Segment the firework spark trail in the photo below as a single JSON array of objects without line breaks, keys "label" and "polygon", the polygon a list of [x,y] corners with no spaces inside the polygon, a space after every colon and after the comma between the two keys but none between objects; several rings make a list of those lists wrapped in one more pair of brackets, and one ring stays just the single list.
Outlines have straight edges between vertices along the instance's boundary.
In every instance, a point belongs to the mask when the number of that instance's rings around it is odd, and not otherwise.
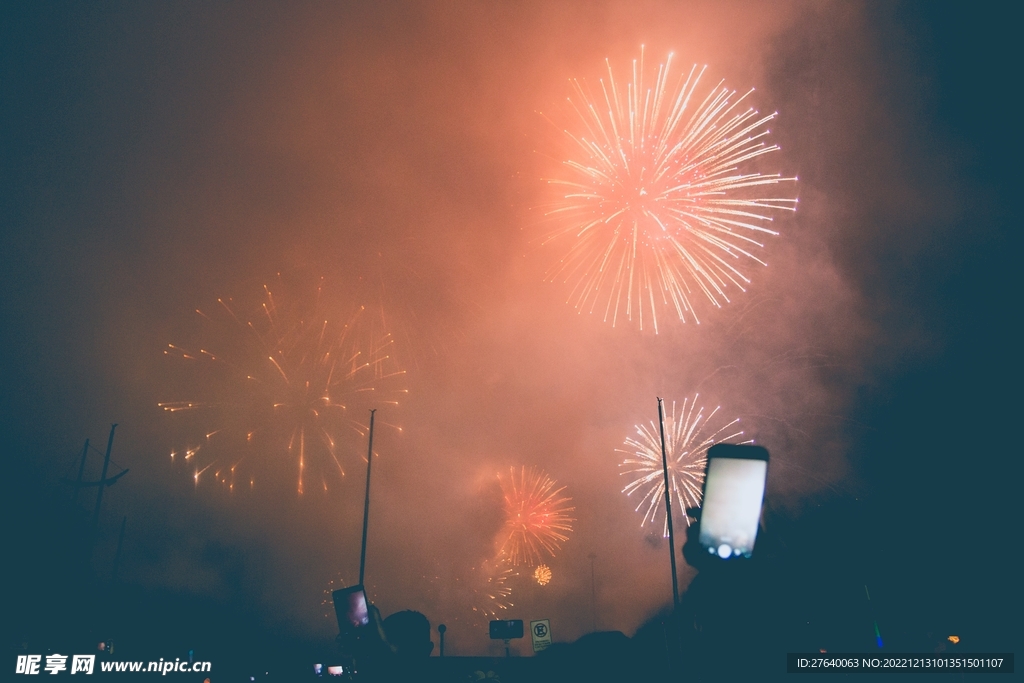
[{"label": "firework spark trail", "polygon": [[[752,440],[733,441],[743,436],[744,432],[736,429],[740,419],[736,419],[716,429],[712,427],[713,419],[721,407],[717,407],[705,416],[703,407],[696,405],[700,395],[695,395],[692,400],[684,399],[681,411],[677,419],[675,401],[665,421],[666,455],[673,498],[689,524],[685,509],[699,506],[708,448],[717,443],[753,443]],[[644,512],[641,524],[654,523],[658,516],[664,517],[664,479],[659,425],[653,421],[648,425],[636,426],[637,437],[624,440],[629,450],[615,449],[627,456],[619,466],[625,468],[620,474],[636,477],[621,490],[629,496],[638,493],[642,496],[635,510]],[[667,538],[667,518],[663,522],[663,533]]]},{"label": "firework spark trail", "polygon": [[771,226],[774,211],[795,211],[797,199],[766,194],[767,188],[798,179],[753,171],[751,161],[780,149],[766,140],[775,113],[764,116],[742,104],[753,90],[739,97],[720,82],[699,102],[696,93],[705,69],[694,66],[684,78],[670,78],[672,55],[659,67],[653,88],[644,85],[643,50],[639,61],[633,61],[632,78],[623,91],[606,59],[609,80],[601,79],[599,94],[573,78],[569,104],[583,125],[579,133],[564,131],[581,157],[563,162],[573,178],[548,180],[564,193],[547,215],[561,224],[544,241],[571,239],[567,253],[548,274],[548,279],[576,280],[568,298],[578,311],[598,312],[614,326],[622,313],[629,320],[658,329],[658,306],[667,307],[684,323],[689,316],[699,324],[692,297],[699,293],[716,308],[729,301],[730,285],[743,292],[750,281],[738,268],[743,258],[766,265],[752,250],[763,247],[762,238],[779,234]]},{"label": "firework spark trail", "polygon": [[320,605],[325,618],[333,622],[336,618],[336,614],[333,599],[333,591],[350,586],[345,580],[342,574],[338,572],[335,577],[328,581],[326,588],[322,591],[322,597]]},{"label": "firework spark trail", "polygon": [[499,476],[504,501],[505,523],[501,532],[502,541],[498,555],[512,565],[536,566],[544,554],[554,557],[563,542],[567,541],[575,519],[568,515],[575,509],[568,505],[572,499],[562,494],[566,487],[555,488],[555,482],[544,473],[524,466],[518,470],[511,468],[508,477]]},{"label": "firework spark trail", "polygon": [[475,626],[482,626],[486,620],[494,618],[513,607],[512,597],[513,591],[508,581],[514,574],[514,569],[499,561],[484,560],[475,566],[454,574],[436,567],[433,576],[423,576],[426,586],[426,593],[442,612],[447,611],[446,619],[461,621],[466,618]]},{"label": "firework spark trail", "polygon": [[479,585],[473,589],[474,597],[473,611],[487,617],[493,617],[512,606],[510,599],[513,591],[508,584],[508,580],[514,571],[510,568],[486,562],[474,570],[478,575],[477,581]]},{"label": "firework spark trail", "polygon": [[[274,461],[287,456],[297,468],[297,492],[303,495],[311,466],[318,465],[320,482],[326,491],[329,468],[344,477],[344,468],[338,454],[340,432],[346,429],[363,437],[366,427],[352,416],[352,409],[364,403],[363,397],[373,396],[375,405],[397,405],[397,398],[407,390],[394,388],[396,380],[403,375],[391,355],[392,337],[367,329],[362,307],[342,326],[334,325],[320,310],[321,285],[311,306],[299,301],[278,301],[268,286],[254,316],[239,316],[231,300],[218,299],[218,307],[210,315],[198,310],[211,346],[193,352],[170,343],[164,353],[203,365],[201,389],[222,393],[217,401],[171,401],[157,404],[166,411],[199,413],[213,421],[222,420],[225,424],[206,432],[202,440],[180,451],[191,465],[200,451],[213,451],[215,458],[203,468],[196,464],[193,476],[197,485],[202,475],[229,455],[233,462],[213,469],[214,478],[231,490],[235,489],[237,469],[243,463],[253,465],[249,457],[257,446]],[[249,475],[250,489],[255,485],[255,476]],[[179,453],[171,451],[172,462]]]}]

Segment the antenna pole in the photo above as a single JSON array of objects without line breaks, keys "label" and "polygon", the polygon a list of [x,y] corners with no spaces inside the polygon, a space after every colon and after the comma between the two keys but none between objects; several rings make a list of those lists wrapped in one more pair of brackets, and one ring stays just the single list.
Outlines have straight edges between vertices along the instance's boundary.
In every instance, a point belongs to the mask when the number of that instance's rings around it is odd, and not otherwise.
[{"label": "antenna pole", "polygon": [[667,463],[667,452],[665,434],[665,424],[663,399],[659,397],[658,402],[661,445],[665,494],[665,499],[671,563],[673,596],[673,606],[676,611],[679,606],[679,595],[676,560],[675,553],[673,520],[671,499],[670,482]]},{"label": "antenna pole", "polygon": [[370,482],[373,452],[373,439],[375,410],[370,410],[369,440],[367,462],[366,488],[365,492],[363,524],[359,574],[359,584],[363,586],[364,580],[367,541],[368,521],[368,516],[370,500]]}]

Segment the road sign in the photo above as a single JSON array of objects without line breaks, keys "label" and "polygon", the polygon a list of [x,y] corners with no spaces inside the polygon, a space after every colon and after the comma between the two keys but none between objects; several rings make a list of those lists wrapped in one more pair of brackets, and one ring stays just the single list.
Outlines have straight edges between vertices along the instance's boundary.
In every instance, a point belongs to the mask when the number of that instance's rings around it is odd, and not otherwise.
[{"label": "road sign", "polygon": [[532,639],[532,643],[534,652],[539,652],[545,649],[551,645],[550,622],[547,618],[540,620],[535,620],[530,622],[530,630]]}]

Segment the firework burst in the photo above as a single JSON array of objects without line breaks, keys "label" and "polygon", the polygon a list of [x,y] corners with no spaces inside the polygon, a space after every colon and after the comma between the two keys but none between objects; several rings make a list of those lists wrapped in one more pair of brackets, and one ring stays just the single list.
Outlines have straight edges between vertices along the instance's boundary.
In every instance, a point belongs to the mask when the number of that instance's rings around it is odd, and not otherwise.
[{"label": "firework burst", "polygon": [[543,586],[547,585],[551,580],[553,576],[551,569],[546,564],[542,564],[537,566],[533,574],[534,579],[538,585]]},{"label": "firework burst", "polygon": [[[671,413],[665,416],[666,459],[673,498],[689,524],[685,509],[700,506],[707,449],[717,443],[752,443],[751,440],[736,441],[745,434],[738,428],[739,418],[718,427],[713,426],[720,406],[705,414],[705,408],[697,406],[698,394],[691,399],[684,399],[679,416],[673,401]],[[620,466],[624,468],[620,474],[633,477],[632,481],[621,490],[629,496],[637,493],[641,498],[635,510],[643,512],[641,526],[665,516],[664,478],[659,424],[652,422],[635,428],[637,436],[625,439],[626,449],[615,449],[626,456]],[[667,519],[663,519],[663,534],[667,537]]]},{"label": "firework burst", "polygon": [[575,132],[565,131],[577,155],[564,162],[567,177],[548,181],[560,193],[555,206],[545,214],[559,223],[545,241],[569,241],[563,257],[547,277],[574,283],[568,300],[581,312],[598,313],[614,326],[623,317],[657,332],[660,308],[683,320],[698,320],[694,299],[700,298],[716,308],[729,301],[730,287],[743,292],[750,281],[740,270],[744,261],[766,265],[755,253],[763,247],[763,238],[779,234],[771,227],[774,212],[795,210],[798,201],[777,188],[797,179],[758,172],[758,158],[780,149],[767,141],[767,125],[777,114],[761,115],[745,103],[752,90],[740,96],[720,83],[706,90],[700,85],[705,69],[694,67],[676,77],[671,70],[671,54],[651,81],[642,57],[633,61],[631,82],[617,82],[607,61],[607,81],[600,79],[597,89],[574,79],[568,103],[581,123]]},{"label": "firework burst", "polygon": [[322,591],[320,606],[325,619],[332,621],[336,621],[336,614],[333,601],[333,591],[350,586],[339,571],[335,577],[328,581],[326,588]]},{"label": "firework burst", "polygon": [[426,596],[444,618],[453,621],[466,621],[480,627],[488,620],[496,618],[514,606],[512,600],[512,588],[508,583],[514,573],[513,569],[498,561],[482,560],[474,566],[453,573],[450,566],[436,566],[433,576],[424,576]]},{"label": "firework burst", "polygon": [[575,519],[568,515],[575,509],[569,505],[571,498],[562,494],[566,487],[556,488],[555,482],[545,474],[532,468],[522,467],[518,470],[511,468],[507,477],[499,475],[504,502],[505,523],[502,529],[499,556],[512,565],[534,566],[540,563],[543,553],[553,558],[563,542],[567,541]]},{"label": "firework burst", "polygon": [[479,615],[490,618],[495,616],[512,606],[511,600],[512,590],[508,584],[508,580],[512,574],[512,569],[492,562],[483,562],[480,566],[473,569],[474,579],[470,588],[472,595],[472,610]]},{"label": "firework burst", "polygon": [[255,487],[256,471],[282,473],[277,464],[293,469],[300,495],[311,485],[327,490],[329,481],[344,474],[342,440],[365,435],[362,407],[394,405],[406,390],[398,388],[403,372],[392,359],[392,341],[361,307],[339,324],[324,311],[322,283],[311,297],[281,295],[278,281],[274,292],[265,285],[260,300],[249,304],[218,298],[215,308],[197,312],[201,326],[192,349],[170,343],[164,353],[190,364],[179,374],[193,381],[180,391],[199,394],[204,398],[163,402],[157,405],[180,419],[187,416],[187,430],[203,435],[171,453],[171,461],[187,463],[196,482],[211,477],[232,491],[238,486]]}]

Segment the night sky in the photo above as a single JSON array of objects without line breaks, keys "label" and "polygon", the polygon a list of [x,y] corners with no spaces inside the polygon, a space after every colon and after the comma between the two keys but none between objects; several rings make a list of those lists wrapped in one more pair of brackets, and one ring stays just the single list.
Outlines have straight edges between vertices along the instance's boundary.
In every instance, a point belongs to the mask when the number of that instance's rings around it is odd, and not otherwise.
[{"label": "night sky", "polygon": [[[322,604],[327,586],[354,583],[358,574],[365,441],[338,437],[345,475],[295,490],[295,461],[250,462],[253,487],[234,491],[168,457],[200,428],[160,409],[163,402],[219,389],[163,353],[168,344],[206,343],[195,309],[215,309],[219,297],[255,302],[264,290],[311,292],[319,282],[329,315],[344,318],[360,304],[393,336],[393,361],[405,370],[399,406],[380,406],[366,588],[384,615],[407,608],[448,624],[451,654],[493,651],[473,620],[473,569],[492,556],[502,517],[496,473],[523,465],[545,470],[573,498],[574,531],[554,560],[549,586],[514,577],[510,618],[550,618],[556,640],[572,640],[595,628],[630,634],[672,601],[661,525],[641,527],[615,452],[639,425],[657,418],[656,396],[680,403],[695,394],[772,452],[765,521],[782,559],[779,590],[795,590],[786,624],[807,623],[794,646],[874,642],[858,599],[867,584],[884,634],[908,649],[930,650],[952,632],[979,651],[1015,647],[1020,313],[1011,193],[1019,192],[1019,117],[1012,103],[1020,41],[994,9],[937,3],[5,3],[0,16],[0,446],[7,467],[8,553],[18,587],[8,613],[9,640],[45,642],[58,623],[90,634],[167,620],[143,609],[97,627],[74,594],[109,583],[121,519],[127,518],[117,589],[153,606],[188,605],[263,637],[328,643],[337,630]],[[763,250],[768,267],[750,267],[748,291],[720,310],[706,310],[699,325],[666,319],[656,335],[567,305],[564,282],[545,280],[559,254],[543,245],[549,178],[561,172],[570,77],[596,81],[606,58],[623,71],[643,46],[650,61],[708,65],[709,78],[741,91],[756,87],[753,105],[777,112],[770,167],[798,179],[799,210],[774,222],[780,233]],[[94,488],[70,506],[83,440],[102,452],[111,423],[117,423],[112,471],[131,471],[105,493],[96,546],[86,569],[75,544],[91,514]],[[86,479],[98,479],[102,454],[90,453]]]}]

